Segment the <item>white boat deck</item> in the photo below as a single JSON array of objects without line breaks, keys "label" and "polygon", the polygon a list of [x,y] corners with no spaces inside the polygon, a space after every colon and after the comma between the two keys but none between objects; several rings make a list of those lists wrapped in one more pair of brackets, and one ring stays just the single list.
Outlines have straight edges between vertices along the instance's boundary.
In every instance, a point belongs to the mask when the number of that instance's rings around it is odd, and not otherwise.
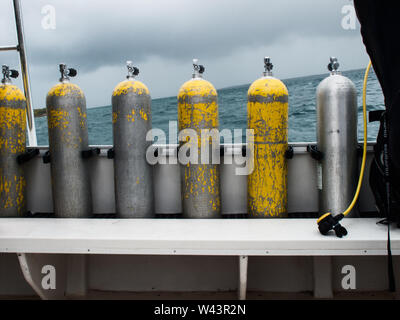
[{"label": "white boat deck", "polygon": [[[346,219],[342,224],[349,230],[349,235],[341,239],[331,236],[323,237],[318,231],[316,221],[312,219],[248,220],[167,220],[161,219],[141,220],[93,219],[0,219],[0,252],[11,253],[106,254],[133,255],[189,255],[252,256],[344,256],[387,255],[387,226],[377,225],[378,219]],[[400,255],[400,229],[392,228],[391,237],[393,255]]]}]

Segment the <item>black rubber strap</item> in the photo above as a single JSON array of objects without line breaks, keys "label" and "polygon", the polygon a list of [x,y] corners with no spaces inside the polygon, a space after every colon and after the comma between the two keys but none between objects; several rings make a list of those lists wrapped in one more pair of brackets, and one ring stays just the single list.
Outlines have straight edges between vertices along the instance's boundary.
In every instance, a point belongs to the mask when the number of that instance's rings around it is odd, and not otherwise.
[{"label": "black rubber strap", "polygon": [[293,159],[294,155],[294,148],[292,146],[288,146],[288,148],[285,153],[285,158],[289,160],[292,159]]},{"label": "black rubber strap", "polygon": [[96,155],[99,155],[101,151],[100,148],[90,148],[92,149],[85,150],[84,149],[81,153],[83,159],[88,159]]},{"label": "black rubber strap", "polygon": [[322,160],[324,156],[322,152],[317,149],[319,148],[315,145],[308,145],[307,148],[307,152],[309,152],[311,156],[314,160],[320,161]]},{"label": "black rubber strap", "polygon": [[17,157],[17,163],[21,165],[31,160],[36,157],[36,156],[40,154],[40,153],[39,149],[35,148],[30,150],[22,154]]},{"label": "black rubber strap", "polygon": [[110,159],[114,159],[115,155],[115,151],[114,148],[112,148],[108,150],[107,153],[107,158]]},{"label": "black rubber strap", "polygon": [[42,158],[43,159],[43,163],[46,164],[47,164],[51,162],[51,158],[50,151],[46,151]]},{"label": "black rubber strap", "polygon": [[[247,155],[247,146],[245,145],[244,144],[241,148],[241,153],[242,157],[246,157]],[[221,144],[220,149],[220,156],[223,157],[225,156],[225,146],[222,146]]]}]

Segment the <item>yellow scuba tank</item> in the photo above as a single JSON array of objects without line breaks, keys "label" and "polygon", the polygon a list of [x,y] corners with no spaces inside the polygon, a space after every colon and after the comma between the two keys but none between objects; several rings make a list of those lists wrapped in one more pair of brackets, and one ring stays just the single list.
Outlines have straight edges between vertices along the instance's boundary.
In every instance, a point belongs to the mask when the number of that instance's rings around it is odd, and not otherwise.
[{"label": "yellow scuba tank", "polygon": [[[203,129],[218,129],[219,124],[218,115],[218,111],[217,92],[211,83],[203,79],[202,75],[205,70],[203,66],[198,65],[196,58],[194,61],[194,70],[193,78],[181,86],[178,95],[178,115],[179,129],[181,132],[185,130],[192,130],[198,136],[195,145],[200,160],[201,146],[202,142],[208,144],[208,141],[201,141],[201,134]],[[189,162],[183,169],[182,194],[183,216],[187,218],[220,218],[220,181],[219,168],[218,164],[208,163],[210,164],[193,163]]]},{"label": "yellow scuba tank", "polygon": [[254,169],[248,178],[248,213],[250,217],[259,218],[264,218],[285,217],[287,214],[287,167],[286,152],[288,148],[288,91],[286,87],[280,80],[273,77],[272,72],[273,65],[268,57],[264,58],[265,70],[263,77],[255,81],[250,87],[248,91],[248,129],[255,130],[249,142],[251,151],[253,149],[253,165]]},{"label": "yellow scuba tank", "polygon": [[23,169],[17,162],[18,156],[26,152],[26,98],[20,89],[11,83],[11,78],[17,78],[19,74],[16,70],[10,70],[8,66],[2,65],[3,78],[0,87],[0,217],[18,217],[23,216],[26,212],[26,181]]}]

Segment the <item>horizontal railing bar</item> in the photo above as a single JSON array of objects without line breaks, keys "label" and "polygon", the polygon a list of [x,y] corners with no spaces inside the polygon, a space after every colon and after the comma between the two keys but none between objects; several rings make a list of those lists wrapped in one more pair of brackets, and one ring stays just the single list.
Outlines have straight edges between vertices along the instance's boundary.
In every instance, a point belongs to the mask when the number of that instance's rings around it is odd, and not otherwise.
[{"label": "horizontal railing bar", "polygon": [[18,51],[19,47],[18,49],[18,46],[0,46],[0,51]]}]

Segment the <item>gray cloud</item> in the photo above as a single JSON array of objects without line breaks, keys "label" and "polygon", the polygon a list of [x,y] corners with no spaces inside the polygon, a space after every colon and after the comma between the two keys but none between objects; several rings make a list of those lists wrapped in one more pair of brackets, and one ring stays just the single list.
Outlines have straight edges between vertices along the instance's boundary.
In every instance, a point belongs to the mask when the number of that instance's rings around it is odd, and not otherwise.
[{"label": "gray cloud", "polygon": [[[179,87],[190,75],[192,57],[200,57],[207,67],[207,75],[217,87],[221,87],[250,82],[262,72],[262,56],[271,55],[279,68],[278,74],[287,77],[309,74],[322,70],[331,52],[346,59],[348,69],[361,67],[366,59],[358,30],[348,31],[341,29],[342,5],[351,4],[349,0],[327,0],[323,1],[309,0],[204,0],[200,1],[188,0],[103,0],[38,0],[32,1],[22,0],[35,104],[41,105],[46,92],[58,77],[57,64],[62,61],[76,66],[80,72],[78,83],[85,89],[89,106],[109,104],[109,95],[117,81],[124,78],[124,61],[131,58],[141,67],[141,77],[151,88],[154,97],[174,95]],[[57,26],[56,30],[43,30],[41,8],[48,4],[55,6]],[[9,40],[14,33],[13,26],[5,23],[11,13],[10,6],[3,3],[0,7],[1,24],[0,37]]]},{"label": "gray cloud", "polygon": [[[177,60],[197,55],[207,58],[213,58],[226,55],[239,48],[264,44],[272,45],[291,36],[308,36],[322,35],[329,37],[345,34],[340,24],[341,16],[339,1],[333,0],[317,4],[315,0],[296,1],[290,0],[271,1],[255,0],[206,0],[200,1],[189,0],[111,1],[76,1],[47,0],[24,3],[27,14],[27,34],[30,39],[32,63],[43,64],[64,56],[69,59],[79,61],[83,70],[91,70],[103,65],[116,65],[130,52],[138,62],[144,61],[150,56],[158,56]],[[57,14],[57,29],[53,31],[44,31],[38,22],[43,18],[40,12],[41,6],[48,3],[55,6]]]}]

